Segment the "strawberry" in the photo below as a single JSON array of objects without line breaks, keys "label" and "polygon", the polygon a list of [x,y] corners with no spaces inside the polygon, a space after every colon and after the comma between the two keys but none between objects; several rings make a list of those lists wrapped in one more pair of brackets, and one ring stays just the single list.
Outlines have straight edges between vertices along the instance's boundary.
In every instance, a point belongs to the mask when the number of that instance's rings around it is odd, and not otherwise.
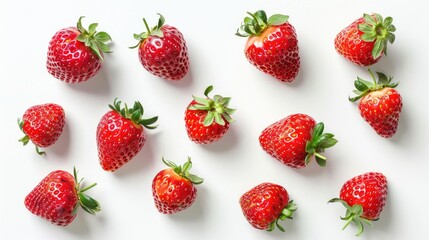
[{"label": "strawberry", "polygon": [[231,97],[223,97],[219,95],[215,95],[212,100],[208,95],[213,89],[213,86],[208,86],[204,92],[205,98],[193,96],[193,99],[188,106],[185,112],[185,125],[189,138],[196,143],[201,144],[208,144],[220,140],[229,128],[229,124],[234,121],[231,117],[235,110],[228,107]]},{"label": "strawberry", "polygon": [[63,129],[65,125],[65,113],[63,109],[60,105],[52,103],[45,104],[37,105],[28,108],[25,112],[22,119],[18,118],[18,124],[20,128],[25,135],[19,141],[23,143],[24,146],[27,145],[29,141],[33,142],[36,148],[36,152],[40,155],[45,154],[45,151],[40,151],[39,147],[47,147],[53,145],[58,139],[62,133]]},{"label": "strawberry", "polygon": [[183,210],[191,206],[194,202],[197,196],[197,190],[193,184],[202,184],[203,179],[188,172],[192,166],[191,158],[190,160],[189,156],[187,162],[182,166],[177,166],[175,163],[163,158],[163,161],[169,168],[160,171],[154,178],[152,182],[152,191],[155,205],[159,212],[165,214],[173,214]]},{"label": "strawberry", "polygon": [[103,58],[103,53],[110,53],[109,46],[105,44],[112,39],[106,32],[96,32],[97,23],[92,23],[87,31],[82,25],[81,20],[84,17],[80,17],[77,23],[77,27],[70,27],[59,30],[52,38],[49,44],[47,60],[46,66],[49,73],[58,79],[68,83],[77,83],[86,81],[94,76],[101,69]]},{"label": "strawberry", "polygon": [[320,154],[327,148],[334,146],[337,142],[332,133],[323,133],[324,129],[324,124],[321,122],[316,124],[315,120],[306,114],[292,114],[272,124],[263,130],[259,137],[259,141],[262,148],[267,153],[281,162],[293,168],[302,168],[309,164],[310,160],[314,155],[317,162],[320,166],[326,166],[326,157]]},{"label": "strawberry", "polygon": [[355,64],[361,66],[368,66],[377,63],[383,55],[387,53],[387,42],[393,43],[395,39],[394,33],[396,29],[392,23],[393,19],[390,17],[383,18],[380,14],[374,13],[372,14],[363,14],[363,17],[359,18],[338,33],[335,38],[335,48],[338,53]]},{"label": "strawberry", "polygon": [[274,77],[283,82],[292,82],[298,74],[300,66],[300,60],[297,36],[294,27],[288,21],[289,16],[276,14],[268,18],[264,10],[260,10],[252,14],[248,12],[251,17],[246,17],[235,35],[242,37],[248,37],[244,52],[249,62],[261,71]]},{"label": "strawberry", "polygon": [[289,200],[289,196],[287,190],[282,186],[275,184],[266,182],[258,185],[249,190],[240,197],[239,202],[243,213],[248,222],[255,228],[258,229],[271,231],[275,229],[275,225],[280,231],[284,232],[284,228],[279,224],[279,220],[284,220],[287,218],[291,219],[294,212],[297,208],[296,204]]},{"label": "strawberry", "polygon": [[402,99],[400,94],[394,89],[399,83],[391,83],[392,77],[388,77],[383,73],[377,72],[378,78],[378,82],[371,70],[368,70],[373,80],[373,82],[366,81],[358,77],[354,84],[357,90],[353,91],[358,95],[349,99],[352,103],[360,99],[358,106],[361,115],[379,135],[386,138],[390,138],[396,133],[400,115],[402,108]]},{"label": "strawberry", "polygon": [[129,109],[126,103],[124,108],[121,107],[121,102],[115,99],[113,105],[109,105],[111,110],[102,116],[97,127],[96,138],[97,143],[99,160],[101,165],[104,170],[113,172],[121,167],[139,153],[146,141],[146,137],[144,127],[150,129],[154,129],[158,126],[151,125],[157,121],[158,117],[154,117],[147,119],[143,119],[144,110],[140,102],[136,101],[133,107]]},{"label": "strawberry", "polygon": [[138,44],[130,48],[138,48],[139,59],[144,68],[152,74],[161,78],[169,80],[179,80],[185,77],[189,69],[189,62],[187,46],[183,35],[176,27],[168,25],[164,25],[165,19],[161,14],[157,14],[160,16],[157,26],[150,29],[145,19],[143,19],[147,31],[140,34],[134,34],[134,38],[138,41]]},{"label": "strawberry", "polygon": [[74,176],[68,172],[61,170],[57,170],[50,173],[25,197],[25,205],[30,212],[49,221],[54,224],[61,226],[68,226],[76,217],[79,205],[87,212],[94,215],[96,212],[100,211],[100,206],[97,201],[84,193],[86,191],[96,185],[95,183],[86,187],[81,190],[81,183],[83,179],[78,181],[76,169],[74,169]]},{"label": "strawberry", "polygon": [[347,210],[346,215],[340,219],[347,221],[343,229],[344,229],[352,222],[357,225],[358,229],[356,236],[358,236],[362,234],[364,230],[363,223],[372,225],[372,221],[378,220],[387,199],[387,182],[386,178],[382,173],[374,172],[369,172],[358,176],[357,176],[345,182],[341,189],[339,198],[332,198],[329,202],[341,202]]}]

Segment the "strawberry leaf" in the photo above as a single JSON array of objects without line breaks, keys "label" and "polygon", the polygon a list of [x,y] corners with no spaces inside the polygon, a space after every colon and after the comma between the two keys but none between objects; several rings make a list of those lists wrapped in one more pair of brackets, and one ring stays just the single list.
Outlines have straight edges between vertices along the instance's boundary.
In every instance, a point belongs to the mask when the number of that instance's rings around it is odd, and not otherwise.
[{"label": "strawberry leaf", "polygon": [[209,95],[213,89],[211,85],[206,88],[204,92],[205,98],[198,97],[193,95],[193,98],[196,103],[189,106],[188,109],[191,110],[197,110],[206,111],[207,113],[206,117],[205,117],[203,122],[204,126],[210,126],[215,122],[218,124],[223,126],[227,122],[232,122],[234,121],[231,116],[236,110],[228,107],[229,103],[230,103],[231,99],[230,97],[223,97],[220,95],[216,95],[211,99]]},{"label": "strawberry leaf", "polygon": [[374,46],[372,50],[372,55],[374,59],[376,59],[381,56],[382,53],[387,54],[387,44],[388,42],[392,44],[394,42],[395,38],[394,32],[397,30],[393,24],[392,26],[393,18],[389,17],[384,18],[379,14],[375,13],[373,14],[363,14],[364,23],[358,25],[358,29],[364,33],[360,36],[362,40],[368,42],[374,42]]},{"label": "strawberry leaf", "polygon": [[94,37],[97,41],[97,42],[101,42],[104,43],[108,41],[111,41],[112,40],[110,36],[110,35],[105,32],[99,32],[95,34]]},{"label": "strawberry leaf", "polygon": [[289,17],[290,16],[279,14],[275,14],[271,16],[268,20],[268,24],[274,26],[282,25],[283,24],[287,22]]},{"label": "strawberry leaf", "polygon": [[90,24],[88,28],[88,32],[91,34],[94,34],[96,31],[96,29],[98,25],[98,23],[94,23]]},{"label": "strawberry leaf", "polygon": [[80,32],[80,33],[76,39],[81,42],[82,42],[94,52],[100,60],[103,60],[103,54],[101,53],[109,53],[111,52],[109,47],[106,43],[112,40],[109,34],[105,32],[101,32],[97,33],[96,28],[98,27],[98,23],[91,23],[88,28],[88,30],[87,30],[82,26],[82,22],[81,21],[83,17],[84,16],[80,17],[77,24],[77,28]]},{"label": "strawberry leaf", "polygon": [[152,125],[158,120],[158,116],[153,117],[148,119],[143,118],[144,111],[143,107],[141,103],[137,101],[135,101],[133,106],[132,108],[128,108],[127,104],[124,104],[124,108],[121,107],[121,101],[118,101],[116,97],[113,104],[114,105],[109,105],[110,109],[119,113],[123,117],[130,120],[134,123],[139,125],[143,125],[145,128],[149,129],[153,129],[157,128],[157,125]]},{"label": "strawberry leaf", "polygon": [[[99,202],[94,199],[86,194],[84,192],[88,190],[97,185],[98,184],[94,183],[82,189],[81,188],[81,183],[83,180],[83,178],[79,180],[78,180],[76,167],[75,169],[74,167],[73,172],[77,193],[79,200],[79,204],[82,208],[84,210],[89,213],[94,215],[95,214],[99,211],[101,210]],[[77,212],[77,207],[73,210]]]},{"label": "strawberry leaf", "polygon": [[214,121],[215,114],[213,112],[209,112],[204,119],[203,124],[204,126],[208,126],[212,125],[212,124]]},{"label": "strawberry leaf", "polygon": [[159,17],[157,25],[152,28],[150,28],[145,18],[143,18],[143,20],[146,30],[146,32],[143,32],[139,34],[133,34],[134,39],[135,39],[139,42],[135,45],[128,48],[132,48],[130,49],[136,48],[148,38],[151,36],[156,36],[162,38],[164,37],[164,33],[163,33],[162,29],[161,29],[165,22],[165,18],[160,14],[158,12]]},{"label": "strawberry leaf", "polygon": [[162,38],[164,37],[163,31],[160,29],[155,29],[151,32],[151,36],[156,36]]},{"label": "strawberry leaf", "polygon": [[333,147],[338,141],[338,140],[334,138],[334,134],[330,133],[323,133],[324,129],[324,125],[321,121],[320,123],[317,123],[313,130],[312,135],[312,139],[308,140],[306,144],[305,149],[307,153],[306,157],[305,158],[305,163],[307,166],[310,162],[313,156],[315,156],[316,160],[319,165],[323,167],[326,166],[326,157],[320,154],[327,148]]},{"label": "strawberry leaf", "polygon": [[352,91],[358,96],[353,97],[349,97],[349,101],[354,102],[360,99],[369,93],[373,91],[376,91],[382,89],[386,87],[394,88],[399,84],[397,83],[391,83],[391,82],[393,78],[391,77],[387,77],[384,73],[378,72],[377,73],[376,71],[378,80],[376,78],[370,68],[368,71],[373,81],[371,82],[365,80],[359,77],[358,76],[356,81],[355,79],[354,85],[356,89]]},{"label": "strawberry leaf", "polygon": [[325,167],[327,162],[326,159],[322,158],[320,158],[320,157],[316,155],[315,157],[316,161],[317,162],[319,166],[324,167]]},{"label": "strawberry leaf", "polygon": [[[374,59],[378,58],[381,54],[384,49],[385,44],[386,45],[383,40],[381,40],[377,39],[375,43],[372,51],[372,55]],[[371,39],[370,41],[372,41]]]},{"label": "strawberry leaf", "polygon": [[269,225],[267,231],[272,231],[277,227],[281,232],[285,232],[285,230],[283,226],[281,226],[279,221],[283,221],[287,219],[293,219],[293,215],[294,213],[297,209],[297,205],[296,205],[293,200],[289,201],[285,208],[282,211],[279,217]]},{"label": "strawberry leaf", "polygon": [[189,180],[190,181],[194,184],[199,184],[203,183],[203,178],[201,178],[196,175],[189,173],[189,171],[192,167],[192,162],[190,157],[188,157],[187,162],[184,163],[183,166],[179,166],[177,165],[173,162],[162,158],[162,161],[168,166],[173,169],[175,173],[184,178]]},{"label": "strawberry leaf", "polygon": [[288,21],[288,16],[280,14],[275,14],[267,18],[266,12],[262,10],[259,10],[254,13],[247,12],[251,17],[246,16],[240,26],[237,30],[236,35],[241,37],[256,36],[260,35],[263,32],[270,26],[277,26],[283,24]]},{"label": "strawberry leaf", "polygon": [[352,206],[348,205],[345,201],[339,198],[334,198],[330,200],[329,199],[328,203],[332,203],[337,202],[341,203],[346,209],[346,213],[344,217],[341,217],[342,220],[346,221],[346,224],[342,227],[343,231],[349,224],[353,222],[358,228],[358,230],[355,236],[359,236],[363,233],[364,229],[363,223],[365,223],[371,226],[373,226],[372,225],[371,221],[362,217],[363,212],[363,208],[362,205],[356,204]]}]

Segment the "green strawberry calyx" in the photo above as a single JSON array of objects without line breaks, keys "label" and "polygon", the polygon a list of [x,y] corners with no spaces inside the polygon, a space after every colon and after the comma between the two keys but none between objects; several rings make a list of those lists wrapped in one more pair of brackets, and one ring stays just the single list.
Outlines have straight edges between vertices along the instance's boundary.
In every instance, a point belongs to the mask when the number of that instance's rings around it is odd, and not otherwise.
[{"label": "green strawberry calyx", "polygon": [[266,29],[271,26],[278,26],[283,24],[288,21],[289,16],[280,14],[275,14],[268,18],[264,10],[259,10],[254,13],[247,12],[250,17],[245,17],[241,25],[237,30],[236,35],[241,37],[258,36]]},{"label": "green strawberry calyx", "polygon": [[77,214],[78,206],[80,206],[87,212],[93,215],[94,215],[101,210],[99,202],[86,194],[84,192],[88,190],[97,185],[98,184],[94,183],[82,189],[81,188],[81,184],[83,180],[83,178],[79,180],[78,181],[77,175],[77,171],[75,167],[73,171],[74,175],[75,183],[75,187],[79,200],[79,204],[76,205],[73,211],[73,214]]},{"label": "green strawberry calyx", "polygon": [[334,146],[338,141],[338,140],[334,138],[334,134],[330,133],[324,133],[324,126],[323,122],[321,122],[316,124],[313,130],[312,135],[312,140],[307,141],[305,149],[307,153],[305,160],[305,165],[309,164],[313,156],[314,156],[318,165],[322,167],[326,166],[326,162],[327,158],[321,154],[327,148]]},{"label": "green strawberry calyx", "polygon": [[155,26],[151,28],[149,26],[145,18],[143,18],[143,21],[146,28],[146,32],[143,32],[139,34],[134,34],[134,40],[135,38],[138,42],[138,44],[134,46],[130,47],[131,49],[136,48],[143,42],[148,38],[151,36],[156,36],[160,38],[164,38],[164,34],[161,28],[164,24],[165,23],[165,19],[162,15],[158,13],[159,17],[158,24]]},{"label": "green strawberry calyx", "polygon": [[279,220],[283,221],[287,219],[293,219],[293,214],[297,209],[297,205],[291,199],[288,204],[282,211],[279,217],[269,225],[267,231],[272,231],[277,227],[280,231],[285,232],[285,228],[280,225]]},{"label": "green strawberry calyx", "polygon": [[[17,121],[19,126],[19,127],[24,134],[24,136],[18,140],[20,142],[25,146],[29,143],[31,139],[30,138],[25,132],[23,129],[24,122],[25,121],[21,119],[19,117]],[[35,144],[34,144],[37,154],[42,155],[46,155],[46,153],[45,151],[41,151],[39,147]]]},{"label": "green strawberry calyx", "polygon": [[144,110],[143,106],[142,105],[139,101],[135,101],[133,106],[134,107],[130,108],[125,103],[123,109],[121,106],[122,102],[117,100],[117,98],[115,98],[113,105],[109,105],[110,109],[117,112],[123,117],[130,120],[134,123],[138,125],[142,125],[147,128],[150,129],[154,129],[158,126],[156,125],[152,125],[158,120],[158,116],[146,119],[143,118]]},{"label": "green strawberry calyx", "polygon": [[358,76],[356,81],[355,79],[354,85],[356,89],[353,92],[357,95],[354,97],[349,97],[349,101],[354,102],[360,99],[369,93],[373,91],[377,91],[387,87],[391,88],[395,88],[399,83],[393,83],[391,82],[393,78],[394,77],[387,77],[384,73],[378,72],[376,72],[378,79],[379,80],[376,79],[374,74],[373,73],[369,68],[368,70],[372,78],[373,82],[370,82],[363,79],[359,77]]},{"label": "green strawberry calyx", "polygon": [[358,25],[358,29],[363,32],[361,39],[366,42],[374,42],[374,46],[372,50],[372,55],[375,60],[383,53],[387,55],[387,44],[388,42],[392,44],[396,38],[393,32],[397,31],[394,25],[392,25],[393,19],[392,17],[386,17],[385,19],[378,13],[373,14],[363,14],[364,23]]},{"label": "green strawberry calyx", "polygon": [[210,126],[215,122],[220,125],[224,126],[226,121],[230,123],[234,121],[231,116],[236,110],[228,107],[229,103],[231,99],[230,97],[223,97],[219,95],[214,95],[213,99],[208,96],[213,89],[213,86],[209,85],[205,90],[204,94],[206,98],[204,98],[193,96],[196,103],[189,106],[188,109],[191,110],[198,110],[207,111],[207,115],[204,119],[203,124],[205,126]]},{"label": "green strawberry calyx", "polygon": [[103,54],[101,53],[109,53],[111,52],[109,47],[106,42],[112,41],[112,40],[109,34],[105,32],[101,31],[102,32],[97,32],[96,29],[98,25],[98,23],[93,23],[89,25],[88,30],[83,27],[81,21],[84,16],[81,16],[78,21],[77,24],[77,29],[78,29],[80,33],[77,37],[76,39],[81,42],[85,44],[85,46],[89,47],[97,56],[100,60],[103,60]]},{"label": "green strawberry calyx", "polygon": [[379,219],[370,220],[362,217],[363,212],[363,208],[362,205],[358,204],[351,206],[346,202],[343,200],[339,198],[334,198],[328,201],[328,203],[340,202],[346,209],[346,213],[344,217],[341,217],[342,220],[346,221],[346,224],[342,227],[343,231],[352,221],[356,225],[358,229],[356,235],[356,236],[360,236],[363,232],[364,231],[364,227],[363,223],[365,223],[371,226],[372,226],[372,222],[370,221],[375,221]]},{"label": "green strawberry calyx", "polygon": [[178,165],[171,161],[167,160],[164,158],[162,158],[163,163],[173,169],[174,172],[183,178],[184,178],[190,181],[194,184],[198,184],[196,185],[203,183],[203,178],[201,178],[196,175],[190,173],[189,171],[192,167],[192,162],[190,157],[188,157],[187,161],[181,166],[182,165]]}]

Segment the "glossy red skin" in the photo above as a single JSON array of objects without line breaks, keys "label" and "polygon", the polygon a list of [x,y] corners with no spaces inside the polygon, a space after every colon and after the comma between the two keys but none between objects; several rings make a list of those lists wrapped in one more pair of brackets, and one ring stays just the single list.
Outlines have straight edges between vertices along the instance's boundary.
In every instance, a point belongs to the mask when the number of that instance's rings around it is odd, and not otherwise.
[{"label": "glossy red skin", "polygon": [[299,50],[297,36],[294,27],[289,23],[287,22],[279,26],[274,26],[268,27],[260,36],[252,36],[248,39],[245,50],[245,54],[250,63],[251,63],[261,71],[274,77],[283,82],[291,82],[295,79],[299,72],[300,62]]},{"label": "glossy red skin", "polygon": [[68,83],[77,83],[86,81],[94,76],[100,69],[102,65],[102,61],[90,48],[85,46],[85,44],[75,39],[80,33],[77,28],[73,27],[68,28],[65,28],[59,31],[54,35],[49,43],[46,66],[49,73],[58,79]]},{"label": "glossy red skin", "polygon": [[75,180],[73,176],[69,173],[61,170],[57,170],[50,173],[26,196],[24,204],[30,212],[49,221],[54,224],[61,226],[67,226],[74,220],[77,215],[72,213],[78,203],[78,199]]},{"label": "glossy red skin", "polygon": [[144,68],[152,74],[167,80],[179,80],[185,77],[189,69],[189,63],[188,52],[185,40],[182,33],[176,28],[165,24],[161,29],[164,35],[162,38],[155,36],[150,36],[140,44],[138,53],[140,61]]},{"label": "glossy red skin", "polygon": [[370,220],[377,220],[379,217],[385,205],[387,198],[387,190],[388,190],[386,177],[383,174],[374,172],[369,172],[364,174],[357,176],[345,182],[340,191],[340,199],[344,200],[349,206],[354,206],[352,205],[358,204],[363,207],[363,213],[360,217]]},{"label": "glossy red skin", "polygon": [[132,121],[121,116],[118,112],[111,110],[102,117],[98,125],[96,134],[98,153],[100,164],[104,170],[114,172],[136,156],[144,146],[146,139],[144,128],[140,125],[135,125]]},{"label": "glossy red skin", "polygon": [[185,124],[187,132],[189,138],[196,143],[201,144],[208,144],[220,140],[226,133],[229,128],[229,122],[224,119],[225,123],[223,126],[215,122],[211,123],[213,124],[207,127],[203,125],[204,119],[207,115],[207,111],[199,110],[189,110],[188,107],[197,103],[194,99],[188,106],[185,112]]},{"label": "glossy red skin", "polygon": [[288,193],[285,188],[279,185],[271,183],[263,183],[256,186],[245,193],[240,197],[239,202],[243,213],[248,222],[255,228],[263,230],[268,230],[271,223],[277,220],[281,214],[282,210],[287,206],[289,201],[289,197]]},{"label": "glossy red skin", "polygon": [[58,139],[62,133],[65,125],[65,114],[64,110],[60,105],[51,103],[46,104],[38,105],[33,106],[26,110],[24,114],[22,119],[24,123],[23,126],[23,132],[28,135],[30,139],[36,146],[41,147],[47,147],[53,145]]},{"label": "glossy red skin", "polygon": [[305,167],[305,158],[307,154],[305,150],[306,142],[312,139],[312,132],[316,124],[315,120],[306,114],[293,114],[272,124],[263,130],[259,137],[259,141],[261,146],[264,151],[284,164],[293,168],[301,168]]},{"label": "glossy red skin", "polygon": [[197,190],[191,181],[182,177],[176,173],[171,169],[165,169],[161,171],[157,174],[153,180],[152,185],[152,192],[156,208],[157,208],[160,213],[167,214],[171,214],[176,213],[185,209],[191,206],[194,202],[196,198],[197,194]]},{"label": "glossy red skin", "polygon": [[391,88],[383,88],[383,89],[376,91],[371,92],[364,96],[360,101],[358,105],[361,115],[379,135],[383,137],[388,138],[392,137],[397,131],[398,124],[400,115],[402,108],[402,99],[399,93],[395,89]]},{"label": "glossy red skin", "polygon": [[362,66],[369,66],[374,64],[378,62],[381,58],[382,54],[378,57],[375,60],[372,55],[372,50],[376,41],[370,42],[366,42],[361,39],[363,32],[358,29],[358,25],[365,22],[362,17],[356,20],[344,29],[337,34],[335,38],[335,48],[338,53],[343,56],[350,61],[357,65]]}]

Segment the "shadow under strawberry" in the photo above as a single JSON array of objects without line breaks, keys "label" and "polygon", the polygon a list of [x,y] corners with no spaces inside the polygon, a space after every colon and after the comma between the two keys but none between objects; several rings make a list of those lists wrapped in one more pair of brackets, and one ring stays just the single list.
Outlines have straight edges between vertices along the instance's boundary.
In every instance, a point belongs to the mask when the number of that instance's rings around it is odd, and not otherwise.
[{"label": "shadow under strawberry", "polygon": [[213,152],[219,153],[223,153],[231,151],[236,148],[239,142],[239,136],[236,129],[232,126],[220,141],[215,142],[208,144],[200,144],[201,147],[208,151]]},{"label": "shadow under strawberry", "polygon": [[52,154],[53,155],[52,159],[56,159],[59,157],[61,158],[67,156],[70,150],[70,146],[71,138],[69,123],[66,122],[64,126],[63,131],[60,138],[58,139],[57,143],[50,147],[50,154],[46,156],[46,158],[50,159]]},{"label": "shadow under strawberry", "polygon": [[168,215],[167,218],[168,218],[175,222],[175,224],[183,224],[185,225],[199,223],[200,225],[203,221],[204,223],[205,215],[205,209],[207,206],[207,195],[209,194],[207,189],[205,188],[203,184],[202,184],[198,186],[198,196],[192,206],[185,210],[186,211],[181,211],[174,214]]},{"label": "shadow under strawberry", "polygon": [[[111,86],[112,79],[111,74],[106,72],[108,66],[104,66],[98,73],[98,74],[88,81],[83,82],[78,84],[67,84],[67,88],[70,88],[74,90],[86,93],[91,95],[104,96],[110,96],[112,87]],[[118,79],[120,78],[116,78],[114,79]]]}]

